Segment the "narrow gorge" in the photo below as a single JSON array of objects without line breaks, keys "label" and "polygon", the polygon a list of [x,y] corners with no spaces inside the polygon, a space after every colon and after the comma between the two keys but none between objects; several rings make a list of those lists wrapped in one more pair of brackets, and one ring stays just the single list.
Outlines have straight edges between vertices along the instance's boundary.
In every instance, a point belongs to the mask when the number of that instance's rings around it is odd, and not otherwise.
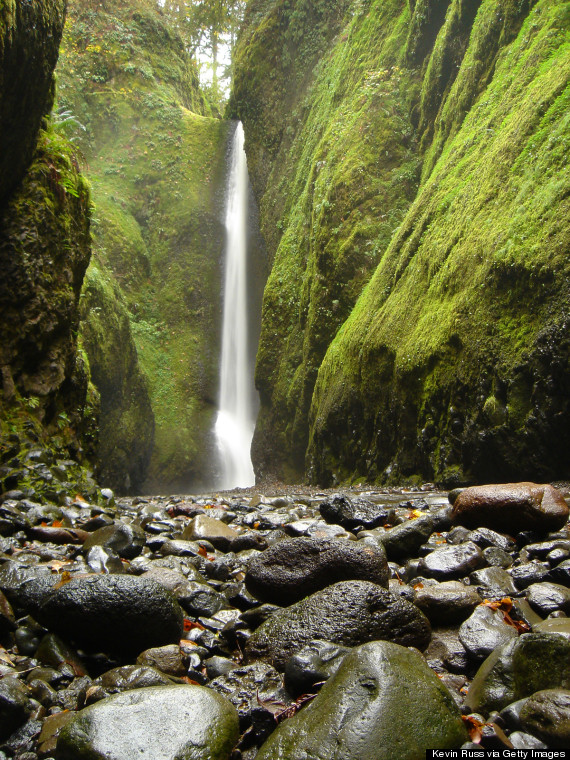
[{"label": "narrow gorge", "polygon": [[562,0],[0,0],[0,760],[423,760],[433,748],[464,757],[567,757],[570,752],[570,261],[570,3]]}]

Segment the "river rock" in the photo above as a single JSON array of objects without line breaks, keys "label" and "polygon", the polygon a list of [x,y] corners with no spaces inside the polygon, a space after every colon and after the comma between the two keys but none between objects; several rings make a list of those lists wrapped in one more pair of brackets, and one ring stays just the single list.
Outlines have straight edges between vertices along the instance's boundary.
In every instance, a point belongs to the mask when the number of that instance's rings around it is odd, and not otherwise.
[{"label": "river rock", "polygon": [[320,503],[319,510],[326,522],[340,525],[350,531],[359,528],[371,529],[384,523],[388,514],[386,509],[374,503],[361,498],[351,499],[343,494],[336,494]]},{"label": "river rock", "polygon": [[198,515],[189,522],[182,535],[182,540],[194,541],[203,540],[209,541],[214,547],[223,551],[228,551],[233,541],[238,537],[239,533],[220,520],[204,515]]},{"label": "river rock", "polygon": [[520,714],[520,718],[523,730],[536,735],[545,741],[549,747],[557,747],[566,748],[570,747],[570,690],[564,689],[551,689],[536,692],[526,700]]},{"label": "river rock", "polygon": [[348,580],[367,580],[387,588],[389,572],[385,551],[379,547],[352,541],[300,537],[279,542],[249,562],[245,579],[247,590],[260,601],[285,605],[290,605],[311,594],[337,582]]},{"label": "river rock", "polygon": [[0,679],[0,739],[4,739],[9,736],[20,726],[25,722],[31,709],[28,707],[29,699],[28,691],[18,678],[10,676]]},{"label": "river rock", "polygon": [[38,608],[34,616],[42,625],[89,648],[114,652],[122,654],[130,653],[136,655],[148,648],[176,642],[181,638],[183,611],[172,595],[155,581],[127,575],[94,575],[75,578],[50,592]]},{"label": "river rock", "polygon": [[568,586],[570,586],[570,560],[564,560],[550,570],[546,578],[546,580]]},{"label": "river rock", "polygon": [[494,567],[485,568],[472,572],[469,577],[472,585],[478,589],[480,594],[489,599],[494,599],[512,595],[516,593],[517,589],[510,574],[500,567]]},{"label": "river rock", "polygon": [[134,760],[198,760],[228,760],[239,736],[237,711],[227,700],[212,690],[193,685],[183,686],[161,686],[135,690],[112,696],[86,708],[77,713],[62,730],[57,743],[56,757],[60,760]]},{"label": "river rock", "polygon": [[493,651],[480,667],[471,684],[465,701],[467,706],[472,710],[486,715],[493,710],[500,710],[511,703],[544,689],[561,688],[566,689],[570,688],[570,640],[561,635],[550,633],[528,633],[519,637]]},{"label": "river rock", "polygon": [[518,637],[518,633],[515,627],[505,624],[502,612],[483,605],[475,609],[471,616],[459,628],[459,639],[467,651],[476,659],[483,659],[498,647],[506,644],[511,640]]},{"label": "river rock", "polygon": [[255,760],[307,760],[312,757],[327,760],[413,760],[425,757],[425,750],[436,747],[441,749],[458,748],[467,740],[467,734],[452,696],[428,667],[419,653],[388,642],[375,641],[359,647],[346,657],[338,671],[323,687],[317,697],[297,714],[281,724],[260,749]]},{"label": "river rock", "polygon": [[454,522],[472,528],[487,527],[500,532],[510,533],[528,530],[543,533],[557,530],[565,525],[568,519],[569,509],[560,491],[550,485],[541,485],[529,482],[476,486],[464,489],[457,497],[453,506],[452,518]]},{"label": "river rock", "polygon": [[553,583],[542,582],[530,585],[527,590],[527,595],[528,601],[532,608],[539,614],[545,616],[555,611],[560,610],[570,614],[570,589],[562,585]]},{"label": "river rock", "polygon": [[449,546],[443,546],[431,552],[425,557],[421,559],[418,568],[419,575],[435,578],[439,580],[448,580],[460,578],[485,565],[484,557],[479,547],[471,541],[460,544]]},{"label": "river rock", "polygon": [[293,655],[286,663],[284,674],[284,682],[287,689],[293,696],[297,696],[310,693],[316,684],[324,682],[336,673],[344,658],[351,650],[326,641],[316,640],[311,642],[299,652]]},{"label": "river rock", "polygon": [[414,602],[426,615],[433,625],[444,624],[463,621],[472,613],[473,609],[483,601],[476,588],[464,584],[458,581],[447,581],[415,589]]},{"label": "river rock", "polygon": [[146,650],[139,655],[137,659],[137,665],[143,665],[151,668],[155,668],[163,673],[179,677],[185,676],[187,671],[187,667],[184,656],[179,645],[173,644],[157,647]]},{"label": "river rock", "polygon": [[382,544],[386,552],[387,556],[390,560],[398,561],[411,556],[416,556],[420,546],[427,541],[434,529],[433,520],[430,516],[425,515],[416,519],[410,519],[398,525],[383,533],[378,532],[374,532],[374,536],[378,542]]},{"label": "river rock", "polygon": [[240,732],[244,732],[251,727],[258,745],[275,729],[275,714],[287,708],[291,702],[290,698],[283,688],[283,681],[281,675],[271,666],[266,663],[259,662],[251,665],[237,667],[213,680],[208,686],[229,700],[238,711],[240,727]]},{"label": "river rock", "polygon": [[423,649],[428,645],[431,634],[430,624],[425,616],[416,606],[372,583],[364,581],[344,581],[328,587],[283,610],[276,612],[258,628],[247,642],[247,655],[268,660],[279,669],[283,669],[288,659],[310,641],[319,638],[338,644],[351,647],[373,640],[386,640]]},{"label": "river rock", "polygon": [[164,685],[171,685],[172,681],[164,673],[160,672],[155,668],[141,665],[125,665],[110,670],[106,672],[93,681],[94,686],[101,686],[107,695],[128,691],[141,688]]},{"label": "river rock", "polygon": [[522,590],[534,583],[540,582],[549,573],[549,565],[544,562],[533,561],[522,563],[509,569],[509,572],[517,589]]},{"label": "river rock", "polygon": [[92,533],[88,536],[83,544],[83,553],[87,554],[93,547],[97,546],[114,551],[118,555],[126,559],[133,559],[141,553],[146,541],[146,537],[144,532],[137,524],[126,524],[122,522],[116,522],[116,523],[102,527]]}]

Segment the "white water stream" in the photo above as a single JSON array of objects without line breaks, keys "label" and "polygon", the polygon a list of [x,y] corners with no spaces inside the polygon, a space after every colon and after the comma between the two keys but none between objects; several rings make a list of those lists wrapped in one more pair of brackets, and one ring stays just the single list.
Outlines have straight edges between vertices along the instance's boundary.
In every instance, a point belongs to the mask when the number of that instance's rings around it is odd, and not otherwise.
[{"label": "white water stream", "polygon": [[240,122],[236,127],[231,152],[231,159],[226,205],[226,246],[220,387],[220,404],[215,426],[215,430],[221,461],[221,481],[217,487],[223,489],[255,485],[255,478],[250,453],[255,421],[255,411],[253,401],[253,377],[248,345],[247,278],[248,179],[243,128]]}]

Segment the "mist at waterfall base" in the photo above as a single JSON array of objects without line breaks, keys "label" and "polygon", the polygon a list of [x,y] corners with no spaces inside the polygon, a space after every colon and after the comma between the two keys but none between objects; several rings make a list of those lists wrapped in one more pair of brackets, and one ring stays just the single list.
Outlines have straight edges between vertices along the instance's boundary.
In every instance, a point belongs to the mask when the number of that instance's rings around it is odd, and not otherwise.
[{"label": "mist at waterfall base", "polygon": [[222,489],[253,486],[255,479],[250,451],[254,428],[256,410],[254,400],[253,377],[248,340],[248,284],[247,280],[248,232],[248,177],[242,124],[238,123],[235,130],[231,151],[226,207],[226,240],[225,263],[219,410],[215,425],[215,432],[220,460],[220,478],[215,487]]}]

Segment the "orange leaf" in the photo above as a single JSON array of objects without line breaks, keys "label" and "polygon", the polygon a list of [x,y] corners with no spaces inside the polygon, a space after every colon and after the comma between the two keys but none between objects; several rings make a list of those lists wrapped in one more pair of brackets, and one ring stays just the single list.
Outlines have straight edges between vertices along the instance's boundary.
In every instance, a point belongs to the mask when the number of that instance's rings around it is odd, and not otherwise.
[{"label": "orange leaf", "polygon": [[193,629],[197,628],[201,630],[205,630],[204,626],[198,622],[189,620],[190,619],[184,619],[184,623],[183,625],[184,631],[189,631]]},{"label": "orange leaf", "polygon": [[52,527],[62,527],[63,525],[63,521],[61,520],[54,520],[52,523]]},{"label": "orange leaf", "polygon": [[476,719],[471,716],[461,716],[464,722],[469,735],[472,742],[476,743],[480,743],[482,736],[482,729],[486,724]]},{"label": "orange leaf", "polygon": [[192,685],[200,685],[198,682],[186,676],[184,676],[180,678],[183,681],[187,684]]},{"label": "orange leaf", "polygon": [[61,575],[61,580],[55,585],[54,589],[56,590],[60,588],[64,585],[72,580],[72,577],[70,572],[68,571],[64,571]]}]

